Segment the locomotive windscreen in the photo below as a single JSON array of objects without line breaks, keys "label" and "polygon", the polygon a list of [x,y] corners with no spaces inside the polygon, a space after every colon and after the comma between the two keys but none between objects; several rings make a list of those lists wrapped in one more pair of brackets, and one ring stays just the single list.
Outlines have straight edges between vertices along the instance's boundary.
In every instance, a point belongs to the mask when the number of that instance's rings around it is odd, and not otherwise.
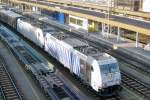
[{"label": "locomotive windscreen", "polygon": [[119,68],[117,63],[110,63],[112,64],[108,64],[100,65],[101,72],[105,74],[109,73],[113,73],[118,72],[119,69],[117,68]]}]

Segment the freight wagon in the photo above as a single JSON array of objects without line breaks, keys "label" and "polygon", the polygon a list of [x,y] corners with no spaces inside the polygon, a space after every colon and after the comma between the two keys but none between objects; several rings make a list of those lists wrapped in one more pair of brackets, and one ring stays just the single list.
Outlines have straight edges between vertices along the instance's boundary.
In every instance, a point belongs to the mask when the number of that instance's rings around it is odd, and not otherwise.
[{"label": "freight wagon", "polygon": [[22,17],[22,16],[16,13],[12,12],[8,10],[4,10],[2,9],[0,13],[0,20],[3,22],[7,21],[7,24],[14,28],[15,30],[17,26],[17,23],[16,22],[18,18]]}]

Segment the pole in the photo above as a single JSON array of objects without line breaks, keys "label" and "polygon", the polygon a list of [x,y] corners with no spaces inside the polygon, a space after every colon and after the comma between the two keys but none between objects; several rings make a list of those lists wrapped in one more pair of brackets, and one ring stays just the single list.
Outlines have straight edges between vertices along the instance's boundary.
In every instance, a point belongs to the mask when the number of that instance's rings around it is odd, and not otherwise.
[{"label": "pole", "polygon": [[109,22],[110,18],[109,20],[110,14],[110,0],[108,0],[107,4],[108,2],[108,6],[107,17],[108,22],[107,29],[108,27],[107,31],[106,35],[107,33],[107,38],[108,38],[110,26],[109,28]]},{"label": "pole", "polygon": [[102,23],[102,35],[104,35],[104,23]]},{"label": "pole", "polygon": [[117,42],[121,41],[120,40],[120,27],[118,27],[117,36]]},{"label": "pole", "polygon": [[136,32],[136,47],[138,47],[138,46],[139,34],[140,33]]},{"label": "pole", "polygon": [[107,35],[107,39],[110,32],[110,23],[109,25],[110,21],[110,18],[112,5],[112,0],[108,0],[107,5],[108,10],[107,8],[107,15],[106,13],[107,16],[106,17],[108,21],[107,28],[107,34],[106,32]]},{"label": "pole", "polygon": [[37,12],[37,8],[38,10],[37,5],[37,0],[36,1],[36,8],[35,6],[36,10],[36,14]]}]

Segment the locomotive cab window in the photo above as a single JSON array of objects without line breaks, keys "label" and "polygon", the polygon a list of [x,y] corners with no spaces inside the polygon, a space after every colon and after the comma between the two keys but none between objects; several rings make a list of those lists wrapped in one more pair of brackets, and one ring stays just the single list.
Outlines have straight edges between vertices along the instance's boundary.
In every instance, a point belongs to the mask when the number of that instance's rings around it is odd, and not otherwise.
[{"label": "locomotive cab window", "polygon": [[38,33],[38,37],[40,37],[40,33]]},{"label": "locomotive cab window", "polygon": [[100,65],[101,71],[102,73],[107,74],[108,72],[108,68],[107,64],[105,65]]},{"label": "locomotive cab window", "polygon": [[118,71],[118,65],[115,63],[111,63],[113,64],[105,64],[100,66],[102,67],[100,67],[103,73],[105,74],[110,73],[114,73]]},{"label": "locomotive cab window", "polygon": [[118,71],[118,65],[116,63],[113,63],[108,65],[109,67],[109,71],[113,73]]}]

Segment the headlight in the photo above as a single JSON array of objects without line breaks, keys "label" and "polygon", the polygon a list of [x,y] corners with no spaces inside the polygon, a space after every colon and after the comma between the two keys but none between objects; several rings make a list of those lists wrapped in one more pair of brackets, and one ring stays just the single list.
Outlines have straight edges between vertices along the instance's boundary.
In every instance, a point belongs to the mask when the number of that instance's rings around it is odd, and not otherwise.
[{"label": "headlight", "polygon": [[118,79],[116,80],[117,84],[120,84],[122,82],[120,81],[122,80]]},{"label": "headlight", "polygon": [[106,83],[104,83],[103,82],[102,87],[106,87]]},{"label": "headlight", "polygon": [[102,89],[102,87],[100,86],[98,86],[98,89]]}]

